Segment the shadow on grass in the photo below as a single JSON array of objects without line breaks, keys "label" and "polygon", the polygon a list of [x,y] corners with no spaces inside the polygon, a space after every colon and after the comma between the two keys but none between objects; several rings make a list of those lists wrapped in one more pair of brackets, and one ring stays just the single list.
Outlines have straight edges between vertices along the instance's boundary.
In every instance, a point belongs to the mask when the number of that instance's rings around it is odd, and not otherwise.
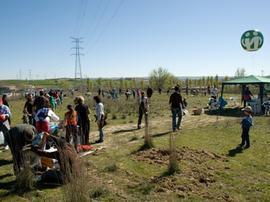
[{"label": "shadow on grass", "polygon": [[237,146],[236,148],[229,150],[227,156],[232,157],[234,157],[238,154],[243,152],[243,149],[241,147]]},{"label": "shadow on grass", "polygon": [[124,129],[118,130],[113,132],[112,134],[116,134],[128,132],[132,132],[138,130],[137,128],[133,128],[129,129]]},{"label": "shadow on grass", "polygon": [[213,110],[211,111],[207,110],[206,109],[205,114],[215,116],[224,116],[235,117],[239,117],[243,116],[243,114],[241,110],[241,108],[224,108],[226,109],[218,110]]},{"label": "shadow on grass", "polygon": [[13,163],[13,161],[11,160],[0,159],[0,167],[3,166],[8,165]]},{"label": "shadow on grass", "polygon": [[4,179],[4,178],[13,176],[13,174],[9,173],[7,174],[5,174],[0,176],[0,180]]},{"label": "shadow on grass", "polygon": [[152,135],[152,137],[160,137],[171,133],[173,131],[167,131],[165,132],[157,133]]},{"label": "shadow on grass", "polygon": [[14,192],[15,184],[16,184],[16,180],[11,180],[13,181],[4,182],[0,182],[0,189],[3,189],[8,191],[11,192],[9,193]]}]

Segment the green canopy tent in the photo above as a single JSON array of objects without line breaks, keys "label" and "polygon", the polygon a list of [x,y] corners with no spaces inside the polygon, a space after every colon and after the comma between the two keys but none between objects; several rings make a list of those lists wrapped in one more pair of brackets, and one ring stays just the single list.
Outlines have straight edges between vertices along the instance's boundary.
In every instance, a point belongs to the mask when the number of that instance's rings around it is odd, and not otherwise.
[{"label": "green canopy tent", "polygon": [[244,90],[247,85],[258,85],[259,87],[259,98],[261,102],[261,104],[263,103],[264,89],[265,84],[270,84],[270,78],[258,76],[250,75],[250,76],[239,78],[238,78],[231,80],[222,82],[222,86],[221,97],[223,97],[224,87],[226,85],[241,85],[242,87],[242,95],[243,97]]}]

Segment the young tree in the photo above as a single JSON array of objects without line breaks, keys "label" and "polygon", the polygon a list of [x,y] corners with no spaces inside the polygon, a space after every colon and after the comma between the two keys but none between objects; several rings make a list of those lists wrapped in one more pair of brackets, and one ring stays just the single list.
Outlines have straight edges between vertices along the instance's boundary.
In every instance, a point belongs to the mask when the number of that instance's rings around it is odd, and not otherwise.
[{"label": "young tree", "polygon": [[93,85],[92,81],[88,78],[87,79],[87,89],[89,93],[92,89],[93,87]]},{"label": "young tree", "polygon": [[246,76],[246,70],[243,68],[238,68],[235,73],[235,78],[241,78]]},{"label": "young tree", "polygon": [[162,88],[168,87],[168,86],[174,78],[174,77],[168,70],[161,67],[158,67],[160,68],[154,70],[150,73],[150,77],[149,79],[151,86],[152,86],[157,89],[159,88],[164,89]]}]

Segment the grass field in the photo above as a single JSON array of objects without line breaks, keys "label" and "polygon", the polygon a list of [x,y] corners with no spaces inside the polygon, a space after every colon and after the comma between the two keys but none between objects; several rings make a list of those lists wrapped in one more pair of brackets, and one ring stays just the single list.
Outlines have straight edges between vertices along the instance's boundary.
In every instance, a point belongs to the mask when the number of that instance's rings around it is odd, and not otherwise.
[{"label": "grass field", "polygon": [[[137,119],[135,101],[131,99],[126,103],[123,96],[116,102],[107,99],[103,100],[109,113],[108,118],[109,125],[105,128],[106,139],[104,144],[94,146],[102,148],[92,155],[84,157],[85,176],[81,189],[85,190],[86,200],[101,201],[268,201],[270,196],[270,154],[269,143],[270,121],[269,117],[255,117],[255,125],[251,131],[251,148],[242,151],[234,148],[240,143],[240,119],[236,117],[209,115],[194,116],[190,115],[185,116],[183,122],[183,129],[176,133],[177,157],[180,171],[173,175],[167,175],[169,136],[171,132],[171,119],[168,104],[168,96],[155,94],[151,101],[150,118],[150,132],[153,138],[154,148],[146,151],[138,151],[143,144],[144,130],[136,130],[136,123]],[[66,190],[70,190],[70,186],[38,188],[26,193],[20,194],[14,190],[15,181],[12,170],[12,164],[9,152],[1,152],[0,157],[0,201],[69,201],[69,195]],[[11,103],[13,112],[13,124],[20,122],[23,101],[15,101]],[[201,96],[193,97],[188,97],[189,108],[206,106],[207,97]],[[72,98],[66,98],[63,106],[57,109],[57,113],[63,118],[65,104],[72,102]],[[94,121],[92,121],[90,139],[95,140],[97,133]],[[93,106],[92,100],[88,105]]]}]

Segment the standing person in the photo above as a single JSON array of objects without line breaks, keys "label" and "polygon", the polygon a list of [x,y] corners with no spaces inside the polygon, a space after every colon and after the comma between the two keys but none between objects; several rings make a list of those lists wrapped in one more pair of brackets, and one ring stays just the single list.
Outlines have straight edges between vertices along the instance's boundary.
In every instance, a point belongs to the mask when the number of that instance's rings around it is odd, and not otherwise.
[{"label": "standing person", "polygon": [[74,147],[77,152],[78,152],[77,143],[77,112],[73,109],[72,105],[67,105],[67,110],[68,110],[65,114],[65,119],[66,135],[66,140],[69,144],[71,141],[71,136],[73,139]]},{"label": "standing person", "polygon": [[105,117],[104,106],[99,96],[94,96],[94,98],[93,98],[96,103],[95,108],[96,116],[95,114],[96,118],[96,121],[98,126],[99,132],[99,140],[95,142],[98,143],[102,143],[104,141],[104,137],[103,128],[105,125]]},{"label": "standing person", "polygon": [[10,129],[10,124],[8,120],[10,119],[11,115],[11,114],[10,110],[8,106],[4,105],[2,99],[0,99],[0,130],[4,135],[4,142],[5,150],[8,150],[9,148],[7,140],[6,141],[5,135]]},{"label": "standing person", "polygon": [[33,109],[34,104],[33,102],[33,98],[31,93],[30,93],[26,95],[26,101],[25,103],[23,112],[27,117],[28,122],[27,123],[32,125],[35,126],[34,116]]},{"label": "standing person", "polygon": [[211,96],[213,99],[217,99],[218,97],[218,90],[215,84],[211,89]]},{"label": "standing person", "polygon": [[7,105],[5,106],[10,107],[9,103],[8,102],[8,98],[6,94],[3,94],[2,99],[3,105]]},{"label": "standing person", "polygon": [[138,125],[138,129],[141,129],[141,124],[143,116],[143,115],[147,116],[148,112],[148,99],[145,95],[143,91],[142,90],[141,95],[139,98],[139,112]]},{"label": "standing person", "polygon": [[151,98],[153,93],[153,89],[150,87],[148,87],[147,90],[147,97],[150,99]]},{"label": "standing person", "polygon": [[253,125],[253,120],[251,115],[252,113],[252,108],[249,106],[248,106],[243,109],[243,111],[245,116],[244,117],[241,122],[242,128],[242,134],[241,139],[242,137],[242,143],[241,141],[240,147],[244,147],[246,149],[250,147],[249,131],[251,126]]},{"label": "standing person", "polygon": [[246,87],[243,94],[244,107],[246,107],[246,103],[252,99],[253,95],[249,89],[249,87]]},{"label": "standing person", "polygon": [[125,93],[126,97],[126,100],[128,100],[130,95],[129,89],[127,89]]},{"label": "standing person", "polygon": [[[132,95],[133,95],[133,97],[135,99],[136,96],[136,92],[135,89],[132,89]],[[138,91],[137,91],[137,95],[138,95]],[[137,89],[138,90],[138,89]]]},{"label": "standing person", "polygon": [[[183,104],[182,97],[179,91],[180,91],[178,86],[175,86],[174,90],[176,91],[170,96],[169,103],[171,107],[172,115],[172,128],[174,132],[175,132],[177,128],[179,130],[181,126],[182,116],[182,108]],[[178,115],[178,120],[176,120],[177,118]]]},{"label": "standing person", "polygon": [[160,95],[162,92],[162,90],[159,86],[158,91]]},{"label": "standing person", "polygon": [[89,116],[90,112],[88,107],[85,103],[84,105],[84,98],[81,96],[77,96],[74,101],[76,105],[75,109],[78,115],[78,124],[80,128],[79,129],[81,133],[81,144],[89,144],[89,140],[90,124],[90,120],[88,116]]},{"label": "standing person", "polygon": [[50,105],[53,111],[54,110],[56,109],[56,101],[54,96],[52,95],[50,95],[49,98]]},{"label": "standing person", "polygon": [[99,97],[101,94],[101,89],[99,87],[98,92]]}]

